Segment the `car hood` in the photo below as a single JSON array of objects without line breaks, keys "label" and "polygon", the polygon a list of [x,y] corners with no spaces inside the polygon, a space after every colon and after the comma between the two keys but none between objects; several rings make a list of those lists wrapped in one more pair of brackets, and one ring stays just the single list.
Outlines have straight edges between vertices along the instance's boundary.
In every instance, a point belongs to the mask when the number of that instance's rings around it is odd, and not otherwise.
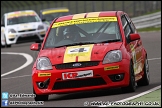
[{"label": "car hood", "polygon": [[37,29],[39,25],[43,25],[43,23],[41,22],[32,22],[30,23],[25,23],[21,24],[9,25],[8,24],[7,29],[13,29],[17,31],[20,31],[32,29]]},{"label": "car hood", "polygon": [[49,48],[41,50],[41,53],[39,53],[39,57],[41,57],[45,56],[49,58],[52,64],[52,65],[65,63],[76,62],[93,61],[102,61],[105,56],[105,54],[111,50],[114,50],[119,49],[122,44],[122,42],[116,42],[112,43],[106,43],[96,44],[92,44],[76,46],[72,46],[56,48]]}]

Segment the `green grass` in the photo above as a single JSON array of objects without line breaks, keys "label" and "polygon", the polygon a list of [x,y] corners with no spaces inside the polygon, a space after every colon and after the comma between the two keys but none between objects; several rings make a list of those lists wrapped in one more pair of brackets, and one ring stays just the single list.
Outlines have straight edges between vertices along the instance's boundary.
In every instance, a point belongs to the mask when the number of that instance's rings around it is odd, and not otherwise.
[{"label": "green grass", "polygon": [[149,27],[147,28],[137,29],[138,32],[143,32],[146,31],[144,32],[151,31],[160,31],[161,29],[161,27]]},{"label": "green grass", "polygon": [[160,10],[156,10],[152,12],[147,12],[147,13],[143,15],[146,15],[153,14],[154,13],[162,11]]},{"label": "green grass", "polygon": [[[161,107],[161,89],[159,89],[154,91],[139,97],[131,100],[120,103],[118,106],[118,104],[110,107]],[[131,103],[132,105],[133,106],[129,106],[128,103]],[[125,102],[125,105],[120,105],[120,104],[124,104]]]}]

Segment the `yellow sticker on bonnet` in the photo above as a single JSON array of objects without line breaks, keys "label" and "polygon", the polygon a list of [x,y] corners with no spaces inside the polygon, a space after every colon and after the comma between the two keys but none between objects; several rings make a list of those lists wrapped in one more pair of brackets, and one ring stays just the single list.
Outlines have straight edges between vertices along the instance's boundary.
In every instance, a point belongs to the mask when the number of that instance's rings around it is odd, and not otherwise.
[{"label": "yellow sticker on bonnet", "polygon": [[119,66],[111,66],[107,67],[104,67],[105,72],[106,70],[110,70],[119,69]]},{"label": "yellow sticker on bonnet", "polygon": [[38,73],[38,77],[40,77],[51,76],[51,73]]},{"label": "yellow sticker on bonnet", "polygon": [[88,45],[76,46],[67,47],[65,52],[64,57],[63,63],[74,62],[89,61],[91,60],[91,54],[94,44],[90,44],[92,45]]},{"label": "yellow sticker on bonnet", "polygon": [[61,26],[65,26],[77,24],[91,23],[96,22],[104,22],[113,21],[117,21],[117,17],[94,17],[92,18],[82,18],[70,20],[67,21],[57,22],[53,24],[52,28],[60,27]]}]

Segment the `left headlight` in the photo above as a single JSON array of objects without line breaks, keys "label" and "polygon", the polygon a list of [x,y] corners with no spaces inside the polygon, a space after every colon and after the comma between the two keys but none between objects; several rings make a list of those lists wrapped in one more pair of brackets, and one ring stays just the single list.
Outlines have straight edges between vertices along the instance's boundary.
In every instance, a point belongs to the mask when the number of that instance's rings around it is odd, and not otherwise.
[{"label": "left headlight", "polygon": [[38,30],[44,29],[44,26],[43,25],[39,25],[38,28]]},{"label": "left headlight", "polygon": [[50,60],[46,57],[42,57],[38,58],[37,62],[36,67],[38,70],[48,70],[52,69],[52,66]]},{"label": "left headlight", "polygon": [[114,50],[109,52],[108,52],[104,58],[103,60],[103,64],[111,63],[116,62],[118,62],[122,60],[122,54],[120,50]]},{"label": "left headlight", "polygon": [[9,33],[15,33],[17,32],[13,29],[9,29],[8,32]]}]

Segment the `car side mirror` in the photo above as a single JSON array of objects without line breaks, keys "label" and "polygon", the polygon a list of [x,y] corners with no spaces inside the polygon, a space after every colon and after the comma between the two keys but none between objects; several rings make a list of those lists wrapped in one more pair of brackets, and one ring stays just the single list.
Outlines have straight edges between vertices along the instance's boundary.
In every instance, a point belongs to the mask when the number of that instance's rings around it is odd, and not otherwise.
[{"label": "car side mirror", "polygon": [[140,35],[137,33],[132,33],[134,34],[130,34],[129,39],[130,37],[130,41],[134,41],[140,39]]},{"label": "car side mirror", "polygon": [[43,17],[42,22],[45,22],[47,20],[44,18]]},{"label": "car side mirror", "polygon": [[41,43],[35,43],[30,46],[30,50],[36,51],[40,51],[41,47]]},{"label": "car side mirror", "polygon": [[1,27],[2,25],[4,28],[4,24],[1,23]]}]

